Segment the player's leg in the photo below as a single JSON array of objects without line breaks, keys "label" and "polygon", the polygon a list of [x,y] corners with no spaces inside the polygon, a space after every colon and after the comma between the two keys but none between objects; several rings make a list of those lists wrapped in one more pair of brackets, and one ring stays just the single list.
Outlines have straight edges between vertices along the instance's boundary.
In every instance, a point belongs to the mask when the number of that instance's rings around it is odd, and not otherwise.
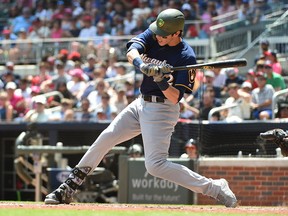
[{"label": "player's leg", "polygon": [[99,164],[103,158],[114,146],[132,138],[140,134],[140,128],[138,120],[137,107],[137,100],[133,102],[120,113],[116,117],[106,129],[104,130],[90,147],[81,159],[78,164],[71,172],[69,176],[64,183],[59,186],[56,190],[46,196],[45,201],[46,204],[50,204],[71,203],[73,196],[77,189],[84,181],[86,176],[94,170]]},{"label": "player's leg", "polygon": [[[143,108],[143,113],[140,113],[140,118],[142,130],[141,129],[145,152],[145,165],[148,172],[152,175],[168,180],[184,187],[192,191],[210,196],[219,200],[228,207],[235,207],[237,203],[236,197],[229,188],[227,182],[223,179],[215,180],[204,177],[182,165],[167,161],[169,147],[171,136],[178,118],[177,106],[173,105],[168,106],[164,105],[156,112],[157,109],[153,106],[159,106],[159,104],[147,103],[146,107]],[[145,115],[145,119],[141,115]]]}]

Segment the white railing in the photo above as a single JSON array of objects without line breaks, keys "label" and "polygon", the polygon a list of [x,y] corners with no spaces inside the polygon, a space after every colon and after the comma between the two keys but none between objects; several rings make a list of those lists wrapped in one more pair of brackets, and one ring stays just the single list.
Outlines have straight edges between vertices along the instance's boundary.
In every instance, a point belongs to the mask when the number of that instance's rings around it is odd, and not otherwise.
[{"label": "white railing", "polygon": [[223,105],[219,107],[215,107],[210,110],[208,114],[208,121],[211,121],[212,117],[214,113],[218,112],[231,108],[238,106],[238,104],[234,103],[233,104],[227,105]]}]

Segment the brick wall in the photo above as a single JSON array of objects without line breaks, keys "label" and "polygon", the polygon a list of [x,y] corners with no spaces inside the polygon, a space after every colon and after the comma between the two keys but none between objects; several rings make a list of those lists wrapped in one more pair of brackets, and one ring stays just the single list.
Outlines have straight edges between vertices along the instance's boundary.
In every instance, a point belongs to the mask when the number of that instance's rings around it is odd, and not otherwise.
[{"label": "brick wall", "polygon": [[[206,177],[215,179],[220,178],[225,178],[229,183],[230,187],[237,197],[241,205],[258,206],[284,206],[288,205],[288,158],[219,158],[201,158],[198,162],[198,172]],[[197,197],[197,204],[207,205],[217,204],[214,199],[209,197],[198,194]]]}]

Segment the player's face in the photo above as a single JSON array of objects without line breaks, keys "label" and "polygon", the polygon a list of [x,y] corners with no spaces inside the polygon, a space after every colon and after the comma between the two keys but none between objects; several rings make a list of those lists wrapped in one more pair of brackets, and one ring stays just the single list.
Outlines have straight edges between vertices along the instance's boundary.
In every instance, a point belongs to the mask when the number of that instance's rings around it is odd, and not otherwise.
[{"label": "player's face", "polygon": [[169,46],[174,46],[178,44],[179,42],[180,37],[177,35],[179,35],[178,32],[173,34],[163,37],[165,36],[156,35],[156,38],[159,45],[162,46],[168,45]]}]

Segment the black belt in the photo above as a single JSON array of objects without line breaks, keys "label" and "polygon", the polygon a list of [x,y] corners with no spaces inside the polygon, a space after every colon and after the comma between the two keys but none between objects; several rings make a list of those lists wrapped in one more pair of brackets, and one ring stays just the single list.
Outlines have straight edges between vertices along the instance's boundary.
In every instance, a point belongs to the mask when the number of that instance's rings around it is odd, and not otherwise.
[{"label": "black belt", "polygon": [[161,97],[157,96],[147,95],[143,95],[140,97],[142,97],[144,101],[149,102],[164,103],[165,101],[165,99]]}]

